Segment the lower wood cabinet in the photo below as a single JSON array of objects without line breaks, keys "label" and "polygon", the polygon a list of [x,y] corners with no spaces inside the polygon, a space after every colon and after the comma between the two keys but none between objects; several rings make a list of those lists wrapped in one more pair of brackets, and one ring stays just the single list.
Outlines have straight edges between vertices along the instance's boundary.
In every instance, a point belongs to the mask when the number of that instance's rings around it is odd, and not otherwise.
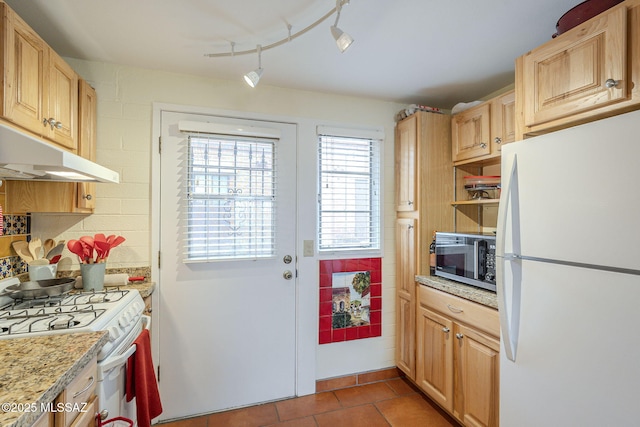
[{"label": "lower wood cabinet", "polygon": [[419,284],[416,336],[416,383],[429,397],[466,426],[499,426],[499,323],[497,310],[492,309]]},{"label": "lower wood cabinet", "polygon": [[95,422],[95,415],[98,411],[98,399],[95,393],[97,384],[97,360],[95,357],[58,396],[54,403],[56,408],[61,407],[66,409],[55,412],[55,416],[54,427],[82,427],[93,426]]}]

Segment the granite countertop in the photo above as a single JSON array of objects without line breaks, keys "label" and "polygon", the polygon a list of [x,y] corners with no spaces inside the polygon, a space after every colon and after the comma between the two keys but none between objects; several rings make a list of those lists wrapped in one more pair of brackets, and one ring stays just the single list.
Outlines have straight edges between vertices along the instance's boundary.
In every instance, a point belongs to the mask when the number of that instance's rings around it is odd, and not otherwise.
[{"label": "granite countertop", "polygon": [[146,298],[151,295],[154,291],[156,286],[156,282],[134,282],[127,285],[119,287],[122,289],[129,289],[138,290],[143,298]]},{"label": "granite countertop", "polygon": [[446,279],[436,276],[416,276],[415,281],[426,286],[478,303],[494,309],[498,309],[497,297],[496,293],[486,290]]},{"label": "granite countertop", "polygon": [[[24,427],[32,425],[41,415],[41,406],[53,402],[57,396],[97,354],[108,340],[108,332],[99,332],[61,334],[24,338],[0,339],[0,401],[3,405],[0,415],[0,425],[4,427]],[[15,411],[25,405],[36,410],[34,412]],[[5,404],[15,404],[13,408]]]}]

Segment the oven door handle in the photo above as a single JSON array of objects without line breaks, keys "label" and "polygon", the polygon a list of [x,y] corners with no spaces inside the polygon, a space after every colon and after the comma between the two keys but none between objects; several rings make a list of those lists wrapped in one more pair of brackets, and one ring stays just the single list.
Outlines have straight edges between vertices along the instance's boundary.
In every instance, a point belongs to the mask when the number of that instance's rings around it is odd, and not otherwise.
[{"label": "oven door handle", "polygon": [[[121,354],[110,359],[105,360],[101,364],[101,368],[102,372],[107,372],[126,363],[129,358],[136,350],[136,345],[132,344],[125,352]],[[149,330],[151,323],[151,316],[142,315],[142,321],[144,325],[144,329]]]}]

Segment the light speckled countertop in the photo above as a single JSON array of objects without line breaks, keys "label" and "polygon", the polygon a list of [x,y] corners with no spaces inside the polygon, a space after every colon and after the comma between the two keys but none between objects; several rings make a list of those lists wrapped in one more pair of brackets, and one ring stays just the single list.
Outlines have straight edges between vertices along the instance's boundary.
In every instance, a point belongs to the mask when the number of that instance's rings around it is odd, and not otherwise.
[{"label": "light speckled countertop", "polygon": [[63,334],[25,338],[0,339],[0,404],[34,405],[38,412],[6,412],[4,405],[0,411],[0,425],[4,427],[24,427],[32,425],[39,417],[41,404],[52,402],[93,358],[108,340],[108,332],[98,332]]},{"label": "light speckled countertop", "polygon": [[496,293],[472,286],[449,280],[436,276],[416,276],[415,281],[421,284],[475,302],[496,309],[498,308]]},{"label": "light speckled countertop", "polygon": [[[29,427],[39,418],[41,404],[52,403],[57,396],[91,360],[108,340],[108,332],[102,332],[61,334],[27,338],[0,339],[0,403],[14,403],[18,405],[35,404],[39,412],[6,412],[0,409],[0,427]],[[139,291],[143,298],[150,296],[155,289],[155,282],[134,282],[119,288]]]}]

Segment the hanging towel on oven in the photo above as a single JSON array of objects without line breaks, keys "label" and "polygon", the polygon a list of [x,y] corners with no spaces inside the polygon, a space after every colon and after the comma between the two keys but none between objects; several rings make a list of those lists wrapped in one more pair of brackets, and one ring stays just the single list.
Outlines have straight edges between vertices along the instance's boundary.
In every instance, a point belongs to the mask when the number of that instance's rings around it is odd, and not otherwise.
[{"label": "hanging towel on oven", "polygon": [[126,388],[126,400],[130,401],[136,396],[136,406],[138,427],[150,427],[151,420],[162,413],[162,407],[151,354],[150,338],[148,329],[144,329],[136,339],[132,345],[136,345],[136,350],[130,358],[129,358],[126,371],[127,375]]}]

